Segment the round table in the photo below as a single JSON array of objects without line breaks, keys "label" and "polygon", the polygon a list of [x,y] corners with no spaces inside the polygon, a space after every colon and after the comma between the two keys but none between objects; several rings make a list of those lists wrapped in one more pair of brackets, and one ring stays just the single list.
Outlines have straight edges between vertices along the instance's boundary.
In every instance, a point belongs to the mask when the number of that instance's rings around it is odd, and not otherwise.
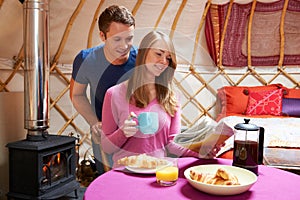
[{"label": "round table", "polygon": [[280,200],[284,199],[295,200],[300,198],[300,191],[299,187],[300,183],[300,176],[283,170],[261,165],[259,167],[259,174],[257,182],[250,188],[250,190],[241,194],[232,196],[216,196],[204,193],[192,187],[187,181],[184,176],[184,170],[192,166],[207,164],[216,164],[231,165],[233,161],[226,159],[214,159],[208,160],[193,158],[180,158],[178,162],[179,168],[179,178],[176,185],[168,187],[159,186],[156,182],[155,174],[142,174],[128,173],[124,171],[112,170],[96,178],[88,187],[84,195],[84,200],[121,200],[125,199],[132,200],[138,200],[157,199],[161,200],[196,199],[203,199],[210,200],[223,199],[238,200],[242,199],[271,200]]}]

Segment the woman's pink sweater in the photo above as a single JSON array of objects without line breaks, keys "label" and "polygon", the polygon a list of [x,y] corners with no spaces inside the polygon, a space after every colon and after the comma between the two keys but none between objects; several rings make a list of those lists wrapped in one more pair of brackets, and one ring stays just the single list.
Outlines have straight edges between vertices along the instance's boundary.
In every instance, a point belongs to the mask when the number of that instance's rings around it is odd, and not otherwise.
[{"label": "woman's pink sweater", "polygon": [[[189,156],[198,157],[198,153],[192,151],[174,143],[173,139],[175,135],[180,133],[181,127],[181,118],[180,116],[181,112],[179,108],[174,117],[172,117],[163,110],[156,99],[149,103],[147,107],[143,108],[139,108],[128,103],[126,99],[126,90],[127,90],[125,82],[123,82],[107,90],[104,100],[102,119],[102,129],[103,133],[101,137],[101,145],[103,150],[107,153],[113,155],[114,166],[116,166],[117,160],[124,157],[144,153],[158,157],[162,157],[167,155],[167,152],[179,156]],[[158,131],[154,134],[144,134],[139,131],[133,136],[129,138],[125,137],[124,132],[120,129],[130,114],[130,112],[134,112],[137,115],[142,112],[157,112],[159,117],[159,126]]]}]

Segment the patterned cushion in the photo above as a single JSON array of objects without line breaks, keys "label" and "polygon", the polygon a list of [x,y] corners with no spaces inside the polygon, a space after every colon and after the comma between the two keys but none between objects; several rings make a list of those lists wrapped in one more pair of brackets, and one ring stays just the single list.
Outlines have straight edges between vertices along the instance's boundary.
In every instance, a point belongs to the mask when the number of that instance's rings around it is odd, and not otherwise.
[{"label": "patterned cushion", "polygon": [[300,99],[296,98],[283,98],[282,101],[282,115],[284,115],[296,117],[300,117]]},{"label": "patterned cushion", "polygon": [[218,90],[218,96],[217,100],[220,104],[221,110],[219,114],[218,119],[231,114],[245,114],[248,102],[248,94],[251,92],[256,92],[270,90],[275,90],[281,88],[285,88],[280,84],[269,84],[271,85],[263,86],[225,86],[219,89]]},{"label": "patterned cushion", "polygon": [[281,116],[282,106],[282,101],[283,91],[282,89],[279,89],[275,90],[271,90],[256,92],[251,92],[250,90],[246,114],[249,115],[262,115],[266,114],[279,116],[280,114]]}]

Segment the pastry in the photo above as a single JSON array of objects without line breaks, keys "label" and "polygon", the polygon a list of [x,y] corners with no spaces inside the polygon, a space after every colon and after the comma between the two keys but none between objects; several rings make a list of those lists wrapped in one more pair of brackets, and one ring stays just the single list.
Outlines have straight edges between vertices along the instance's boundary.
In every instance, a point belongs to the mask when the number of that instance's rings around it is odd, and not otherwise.
[{"label": "pastry", "polygon": [[127,157],[122,158],[117,161],[118,164],[120,165],[132,167],[138,168],[153,169],[160,165],[164,165],[168,163],[167,162],[166,160],[154,157],[145,154],[141,154],[139,155],[135,155]]},{"label": "pastry", "polygon": [[219,168],[215,174],[208,173],[204,173],[193,171],[195,170],[190,170],[190,175],[191,179],[196,181],[208,184],[219,185],[240,185],[236,176],[230,173],[223,168]]}]

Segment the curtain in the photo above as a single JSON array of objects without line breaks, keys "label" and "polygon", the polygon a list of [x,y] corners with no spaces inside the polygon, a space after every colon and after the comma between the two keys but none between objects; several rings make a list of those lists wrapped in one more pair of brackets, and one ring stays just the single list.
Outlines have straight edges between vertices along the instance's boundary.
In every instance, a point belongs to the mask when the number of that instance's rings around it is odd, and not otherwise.
[{"label": "curtain", "polygon": [[[284,42],[284,54],[283,65],[300,65],[300,0],[289,0],[286,12],[283,12],[284,4],[284,0],[271,3],[265,3],[257,2],[254,11],[251,27],[251,52],[250,50],[252,66],[274,66],[278,65],[281,50],[280,45]],[[224,40],[222,41],[222,34],[225,28],[225,22],[230,3],[222,4],[223,5],[211,4],[211,5],[206,17],[205,31],[205,35],[209,51],[210,54],[216,64],[220,64],[220,51],[221,43],[223,41],[222,61],[221,66],[238,67],[247,66],[247,48],[248,44],[247,39],[249,18],[251,11],[252,3],[244,4],[233,3],[230,12],[226,29]],[[281,39],[280,33],[281,19],[283,14],[284,16],[283,26],[284,34],[284,40]]]}]

